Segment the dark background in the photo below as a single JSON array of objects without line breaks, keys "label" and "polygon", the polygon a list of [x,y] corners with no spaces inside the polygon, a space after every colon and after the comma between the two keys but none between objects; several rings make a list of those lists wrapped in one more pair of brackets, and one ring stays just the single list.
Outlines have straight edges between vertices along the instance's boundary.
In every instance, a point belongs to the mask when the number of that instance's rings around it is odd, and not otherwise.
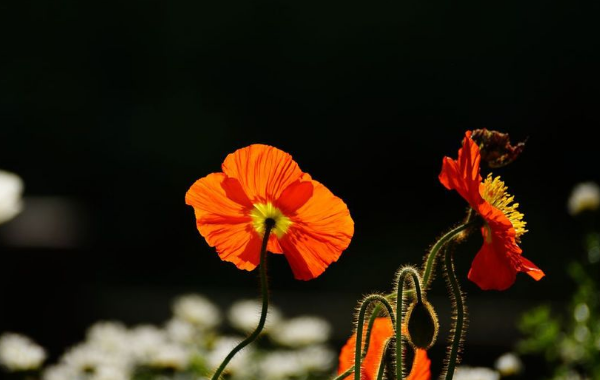
[{"label": "dark background", "polygon": [[[57,243],[14,243],[17,220],[0,227],[0,330],[26,333],[50,349],[53,358],[82,338],[86,327],[99,319],[118,319],[130,324],[159,323],[168,318],[171,298],[187,291],[204,293],[224,308],[237,298],[258,296],[257,276],[220,261],[196,231],[192,209],[184,204],[184,194],[195,180],[217,170],[227,154],[252,143],[267,143],[291,153],[302,168],[347,202],[357,227],[350,249],[316,281],[296,282],[283,256],[271,257],[270,266],[273,299],[289,316],[311,312],[325,316],[335,325],[334,345],[339,348],[350,332],[356,300],[372,291],[388,291],[397,266],[417,263],[435,238],[462,218],[466,204],[456,193],[446,191],[437,180],[443,155],[455,156],[466,129],[486,128],[509,132],[513,140],[527,140],[527,149],[514,165],[498,170],[521,205],[530,230],[521,243],[525,255],[548,274],[539,284],[522,273],[513,287],[504,292],[482,292],[465,278],[481,239],[478,235],[457,250],[457,265],[472,311],[464,362],[489,366],[497,355],[510,349],[519,337],[514,322],[521,312],[540,302],[562,303],[574,286],[564,271],[565,263],[582,258],[582,225],[567,214],[566,201],[575,182],[600,179],[596,132],[599,125],[597,3],[545,1],[496,2],[400,1],[345,2],[252,0],[212,2],[104,1],[3,2],[0,6],[0,168],[22,175],[28,198],[58,200],[68,211],[29,218],[68,237]],[[440,275],[430,295],[447,330],[448,303]],[[431,353],[441,363],[443,338]]]}]

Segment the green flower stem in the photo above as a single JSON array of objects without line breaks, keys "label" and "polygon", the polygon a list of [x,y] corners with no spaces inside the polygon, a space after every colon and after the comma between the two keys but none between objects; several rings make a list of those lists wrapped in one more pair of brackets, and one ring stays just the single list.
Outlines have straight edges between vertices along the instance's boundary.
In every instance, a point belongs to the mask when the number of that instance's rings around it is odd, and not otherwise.
[{"label": "green flower stem", "polygon": [[[375,321],[381,309],[381,305],[379,304],[375,306],[375,307],[369,319],[369,322],[366,333],[365,342],[361,357],[361,362],[364,358],[369,348],[372,329]],[[345,371],[341,374],[334,378],[333,380],[341,380],[354,373],[354,367],[352,366]],[[390,299],[390,294],[386,298]]]},{"label": "green flower stem", "polygon": [[411,276],[412,277],[416,294],[417,302],[422,302],[421,286],[419,273],[413,267],[406,267],[399,270],[397,285],[396,310],[396,380],[402,380],[404,371],[403,364],[403,348],[402,325],[402,319],[404,312],[404,286],[407,276]]},{"label": "green flower stem", "polygon": [[267,246],[270,234],[271,231],[275,224],[274,220],[268,218],[265,222],[265,230],[260,253],[260,275],[262,299],[262,306],[260,319],[257,327],[250,335],[236,346],[225,358],[212,377],[212,380],[218,380],[232,358],[241,350],[256,339],[260,334],[265,326],[268,310],[269,301],[268,298],[267,263]]},{"label": "green flower stem", "polygon": [[[387,299],[380,295],[371,295],[366,297],[362,303],[359,313],[356,335],[355,364],[354,362],[354,380],[360,380],[360,370],[362,359],[362,338],[365,316],[367,310],[371,303],[378,302],[382,304],[387,310],[393,326],[394,326],[395,320],[394,311]],[[366,349],[365,354],[366,356]]]},{"label": "green flower stem", "polygon": [[333,380],[341,380],[346,378],[346,377],[351,375],[354,371],[354,366],[353,366],[349,368],[340,375],[334,378]]},{"label": "green flower stem", "polygon": [[447,360],[446,375],[445,380],[452,380],[457,362],[459,350],[464,337],[465,317],[466,313],[463,296],[455,273],[451,248],[445,251],[445,273],[446,273],[454,309],[454,317],[453,335],[451,338],[451,345],[448,353]]},{"label": "green flower stem", "polygon": [[469,216],[466,222],[451,230],[440,238],[433,246],[427,256],[423,269],[423,277],[422,275],[424,289],[428,289],[432,278],[432,274],[435,264],[439,250],[456,237],[471,226],[471,217]]},{"label": "green flower stem", "polygon": [[385,372],[386,358],[387,352],[391,342],[391,339],[388,339],[385,343],[384,348],[380,362],[379,368],[377,376],[377,380],[383,380],[384,372]]}]

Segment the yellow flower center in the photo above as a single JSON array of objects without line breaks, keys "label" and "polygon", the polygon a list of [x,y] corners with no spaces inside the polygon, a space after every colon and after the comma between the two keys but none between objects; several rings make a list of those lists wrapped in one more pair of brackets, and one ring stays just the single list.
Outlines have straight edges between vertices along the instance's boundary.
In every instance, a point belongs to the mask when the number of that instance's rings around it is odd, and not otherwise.
[{"label": "yellow flower center", "polygon": [[262,236],[264,235],[266,227],[266,221],[269,219],[273,221],[274,225],[271,230],[272,232],[276,234],[277,238],[281,238],[287,231],[293,222],[287,217],[276,207],[271,203],[269,202],[265,204],[254,204],[254,207],[250,213],[254,229]]},{"label": "yellow flower center", "polygon": [[527,230],[525,229],[526,223],[523,219],[524,215],[517,210],[519,203],[513,203],[514,197],[506,192],[507,188],[505,184],[499,177],[493,178],[491,174],[489,174],[483,183],[482,197],[493,206],[502,211],[512,224],[514,229],[515,229],[517,242],[519,242],[520,238]]}]

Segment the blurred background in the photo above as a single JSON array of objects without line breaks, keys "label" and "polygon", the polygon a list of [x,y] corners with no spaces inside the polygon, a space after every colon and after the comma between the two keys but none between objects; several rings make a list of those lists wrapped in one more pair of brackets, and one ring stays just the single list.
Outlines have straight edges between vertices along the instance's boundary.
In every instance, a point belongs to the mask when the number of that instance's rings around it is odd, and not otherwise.
[{"label": "blurred background", "polygon": [[[514,142],[527,140],[525,151],[514,165],[498,170],[523,210],[530,231],[522,239],[523,254],[544,270],[547,276],[538,283],[522,273],[513,287],[504,292],[483,292],[465,278],[481,240],[477,235],[457,250],[457,265],[472,317],[463,362],[489,366],[497,355],[512,349],[520,334],[514,324],[522,312],[542,302],[562,304],[575,287],[564,269],[567,262],[584,257],[582,224],[567,213],[566,202],[573,185],[582,181],[600,181],[597,141],[593,131],[599,127],[598,41],[594,32],[599,4],[582,2],[401,2],[287,2],[268,0],[211,2],[109,1],[4,2],[0,7],[2,54],[0,77],[0,168],[20,174],[25,184],[23,213],[0,227],[0,331],[16,331],[29,335],[48,348],[52,359],[83,337],[86,327],[100,319],[117,319],[129,324],[162,322],[168,315],[173,296],[197,291],[224,308],[236,299],[258,297],[258,273],[243,272],[220,260],[197,232],[192,209],[184,203],[184,194],[194,181],[217,170],[227,154],[252,143],[268,143],[292,154],[301,167],[347,203],[357,227],[351,246],[321,277],[309,282],[295,281],[283,256],[270,256],[272,300],[289,316],[307,313],[321,315],[334,325],[333,345],[339,349],[350,333],[357,300],[372,291],[388,292],[398,266],[418,263],[437,236],[462,219],[466,204],[456,193],[445,190],[437,180],[443,156],[455,157],[465,130],[485,128],[508,132]],[[443,335],[449,327],[449,305],[440,275],[429,295],[441,317]],[[444,334],[431,353],[440,363],[444,350]]]}]

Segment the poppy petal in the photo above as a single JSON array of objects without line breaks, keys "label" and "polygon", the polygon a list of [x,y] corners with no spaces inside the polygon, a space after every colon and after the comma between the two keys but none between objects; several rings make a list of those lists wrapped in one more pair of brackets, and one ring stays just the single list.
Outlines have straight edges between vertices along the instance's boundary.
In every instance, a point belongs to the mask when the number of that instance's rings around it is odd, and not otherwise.
[{"label": "poppy petal", "polygon": [[287,232],[280,240],[281,245],[287,258],[296,279],[307,280],[315,278],[321,274],[331,263],[337,261],[341,254],[349,245],[354,232],[354,224],[346,204],[339,198],[335,196],[322,184],[313,180],[313,195],[304,206],[300,207],[291,219],[293,223]]},{"label": "poppy petal", "polygon": [[254,270],[260,264],[260,252],[262,240],[255,232],[250,224],[222,225],[212,225],[203,225],[201,232],[211,246],[215,247],[221,259],[232,263],[240,269],[250,271]]},{"label": "poppy petal", "polygon": [[470,131],[468,131],[463,141],[463,145],[458,152],[458,159],[454,160],[448,157],[444,157],[443,161],[442,170],[439,175],[439,180],[447,189],[456,191],[475,208],[483,201],[479,191],[479,187],[482,180],[479,167],[481,158],[479,148],[475,142],[470,137]]},{"label": "poppy petal", "polygon": [[237,179],[228,177],[223,180],[221,184],[224,190],[227,197],[237,203],[243,206],[248,209],[252,209],[253,205],[252,203],[244,191],[240,183]]},{"label": "poppy petal", "polygon": [[431,380],[431,374],[430,370],[431,362],[427,355],[427,351],[422,349],[416,349],[415,355],[412,366],[411,371],[406,380]]},{"label": "poppy petal", "polygon": [[310,181],[297,181],[288,186],[282,193],[276,203],[277,207],[286,215],[291,215],[308,201],[313,195],[314,190],[312,182]]},{"label": "poppy petal", "polygon": [[298,180],[303,174],[299,167],[289,154],[271,146],[255,144],[247,147],[242,148],[227,156],[222,165],[223,172],[229,177],[237,179],[252,203],[261,203],[272,202],[278,199],[284,190],[291,184]]},{"label": "poppy petal", "polygon": [[534,263],[522,256],[519,256],[519,258],[522,266],[523,267],[519,270],[526,273],[537,281],[538,281],[545,276],[545,273],[534,264]]},{"label": "poppy petal", "polygon": [[234,263],[239,269],[252,270],[260,263],[260,246],[261,240],[252,228],[251,217],[246,214],[245,207],[229,198],[222,184],[227,178],[224,173],[213,173],[195,182],[186,194],[186,203],[194,208],[196,219],[197,229],[211,247],[215,247],[221,259]]},{"label": "poppy petal", "polygon": [[517,272],[506,252],[506,248],[502,244],[504,243],[496,236],[491,237],[492,242],[486,242],[487,238],[484,234],[484,243],[472,262],[471,268],[468,274],[468,279],[472,281],[476,284],[483,290],[504,290],[510,287],[515,281]]},{"label": "poppy petal", "polygon": [[221,173],[213,173],[196,181],[190,188],[186,194],[185,199],[186,203],[194,208],[195,213],[198,223],[208,223],[231,224],[247,222],[251,219],[247,214],[245,207],[239,203],[229,198],[222,185],[227,178],[225,174]]},{"label": "poppy petal", "polygon": [[267,250],[272,253],[278,254],[282,254],[284,252],[283,251],[279,242],[275,234],[271,234],[269,237],[269,241],[267,246]]}]

